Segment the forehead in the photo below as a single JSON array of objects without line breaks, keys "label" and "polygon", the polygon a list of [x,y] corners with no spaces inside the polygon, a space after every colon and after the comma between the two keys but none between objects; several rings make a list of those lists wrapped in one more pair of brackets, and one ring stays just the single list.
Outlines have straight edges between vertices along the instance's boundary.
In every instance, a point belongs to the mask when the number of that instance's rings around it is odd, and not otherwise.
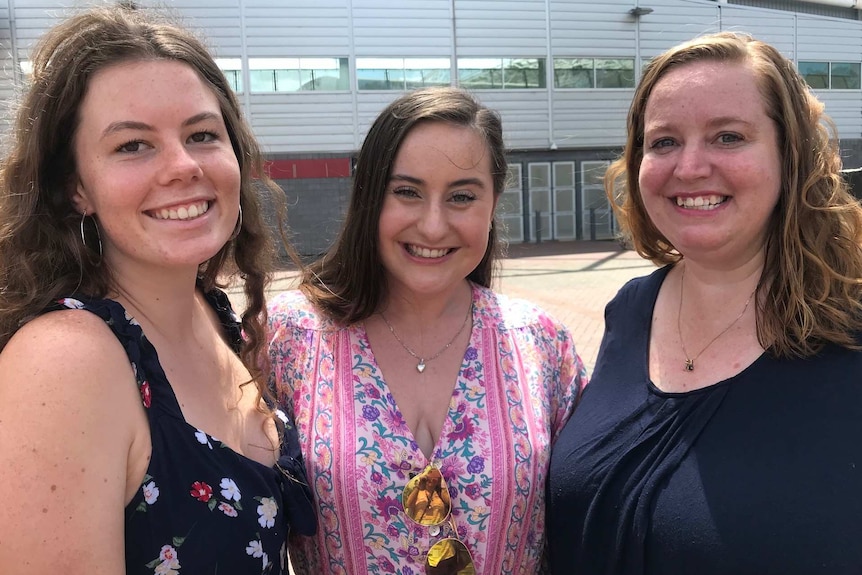
[{"label": "forehead", "polygon": [[491,166],[488,147],[482,136],[475,128],[453,124],[442,121],[424,121],[412,128],[403,139],[395,158],[395,165],[420,162],[427,163],[441,160],[463,170],[478,170],[490,172]]},{"label": "forehead", "polygon": [[174,60],[133,60],[113,64],[99,70],[90,77],[81,106],[81,116],[86,116],[88,112],[99,116],[149,113],[162,114],[169,110],[193,106],[220,109],[220,104],[212,87],[203,81],[198,73],[188,64]]},{"label": "forehead", "polygon": [[672,118],[680,113],[700,110],[706,113],[746,116],[766,114],[765,102],[760,89],[760,84],[757,74],[749,62],[726,62],[709,60],[681,65],[670,70],[656,83],[646,103],[645,114],[647,120],[659,118],[664,120]]}]

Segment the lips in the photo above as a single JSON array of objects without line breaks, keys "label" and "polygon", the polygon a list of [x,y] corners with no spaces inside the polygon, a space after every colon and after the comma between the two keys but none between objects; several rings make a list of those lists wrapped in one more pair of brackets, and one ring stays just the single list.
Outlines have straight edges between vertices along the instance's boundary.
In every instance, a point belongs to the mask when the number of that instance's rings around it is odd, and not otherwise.
[{"label": "lips", "polygon": [[208,210],[211,204],[207,201],[201,201],[186,205],[169,208],[158,209],[148,213],[154,218],[160,220],[190,220],[205,214]]}]

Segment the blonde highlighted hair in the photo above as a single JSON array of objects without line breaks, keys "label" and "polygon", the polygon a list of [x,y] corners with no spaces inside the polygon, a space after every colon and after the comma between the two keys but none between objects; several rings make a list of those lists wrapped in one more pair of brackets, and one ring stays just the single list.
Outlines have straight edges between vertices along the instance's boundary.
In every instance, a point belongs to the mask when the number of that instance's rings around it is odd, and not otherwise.
[{"label": "blonde highlighted hair", "polygon": [[828,343],[860,350],[857,338],[862,328],[862,210],[842,177],[834,125],[824,113],[824,105],[814,96],[792,62],[768,44],[741,33],[724,32],[702,36],[668,50],[649,63],[638,86],[628,114],[626,143],[622,156],[609,167],[605,177],[605,188],[626,239],[641,255],[659,265],[675,263],[684,257],[648,217],[638,186],[640,165],[643,158],[644,116],[648,100],[657,83],[671,70],[694,62],[709,61],[748,65],[756,74],[766,112],[776,125],[781,163],[780,197],[768,225],[765,244],[765,265],[758,288],[757,327],[760,344],[776,357],[810,357]]}]

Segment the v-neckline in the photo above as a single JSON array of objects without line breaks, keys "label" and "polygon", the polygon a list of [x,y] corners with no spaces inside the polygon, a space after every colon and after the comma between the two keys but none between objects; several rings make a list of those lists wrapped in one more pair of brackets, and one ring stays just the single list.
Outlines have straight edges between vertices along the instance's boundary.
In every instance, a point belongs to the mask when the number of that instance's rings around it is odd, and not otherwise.
[{"label": "v-neckline", "polygon": [[476,319],[475,294],[472,294],[474,303],[472,307],[471,329],[467,345],[462,356],[459,369],[452,386],[445,418],[429,457],[422,450],[417,442],[415,432],[407,423],[378,362],[375,354],[364,323],[358,325],[357,336],[368,351],[368,362],[372,370],[367,379],[361,378],[360,382],[369,380],[379,387],[384,396],[390,398],[391,407],[397,415],[404,423],[404,427],[407,431],[407,439],[412,451],[417,458],[421,458],[421,469],[433,462],[443,459],[442,439],[452,431],[456,423],[455,419],[452,415],[453,411],[457,413],[459,387],[463,379],[464,370],[469,366],[467,351],[471,348],[478,349],[477,339],[480,333]]}]

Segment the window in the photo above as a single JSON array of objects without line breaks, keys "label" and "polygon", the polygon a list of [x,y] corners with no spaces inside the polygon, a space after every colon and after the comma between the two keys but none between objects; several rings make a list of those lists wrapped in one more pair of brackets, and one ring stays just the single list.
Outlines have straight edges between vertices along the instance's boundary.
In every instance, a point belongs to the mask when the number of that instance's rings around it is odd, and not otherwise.
[{"label": "window", "polygon": [[249,60],[249,71],[250,87],[252,92],[287,92],[310,91],[349,91],[349,71],[347,58],[258,58]]},{"label": "window", "polygon": [[862,88],[862,63],[854,62],[812,62],[799,61],[798,66],[799,71],[810,87],[814,89],[855,90]]},{"label": "window", "polygon": [[831,89],[854,89],[858,90],[862,85],[860,81],[860,63],[832,62],[830,66]]},{"label": "window", "polygon": [[799,62],[798,64],[798,70],[810,87],[814,89],[829,89],[829,62]]},{"label": "window", "polygon": [[603,58],[554,58],[554,80],[556,88],[574,88],[578,89],[591,88],[631,88],[635,87],[634,59],[624,58],[609,59]]},{"label": "window", "polygon": [[556,88],[594,88],[593,59],[585,58],[575,58],[573,59],[554,59],[554,75]]},{"label": "window", "polygon": [[242,93],[242,68],[241,59],[237,58],[228,58],[226,59],[215,59],[215,62],[225,75],[228,83],[235,93]]},{"label": "window", "polygon": [[359,90],[396,90],[400,91],[432,86],[446,86],[451,84],[450,62],[449,58],[357,58],[357,82]]},{"label": "window", "polygon": [[459,83],[462,87],[470,89],[542,89],[546,87],[545,59],[539,58],[460,58],[458,62],[458,75]]}]

